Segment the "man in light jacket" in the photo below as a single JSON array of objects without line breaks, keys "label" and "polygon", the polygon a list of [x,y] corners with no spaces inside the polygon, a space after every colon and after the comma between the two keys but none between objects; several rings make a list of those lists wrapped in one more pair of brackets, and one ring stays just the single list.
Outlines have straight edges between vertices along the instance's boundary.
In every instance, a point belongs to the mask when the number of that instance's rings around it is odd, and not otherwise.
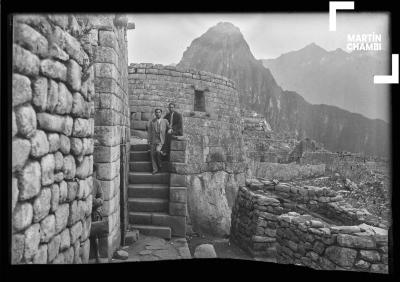
[{"label": "man in light jacket", "polygon": [[150,121],[148,125],[148,143],[150,146],[150,151],[153,171],[153,175],[154,174],[161,170],[162,166],[161,159],[161,149],[164,145],[167,131],[170,131],[171,128],[168,121],[165,119],[161,118],[162,110],[160,109],[155,109],[155,116],[157,117]]}]

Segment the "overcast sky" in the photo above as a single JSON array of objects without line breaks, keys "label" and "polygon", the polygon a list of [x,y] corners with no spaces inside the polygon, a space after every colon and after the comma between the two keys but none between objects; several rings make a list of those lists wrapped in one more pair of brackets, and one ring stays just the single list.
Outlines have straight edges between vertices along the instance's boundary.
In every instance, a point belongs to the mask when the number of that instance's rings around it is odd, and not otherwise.
[{"label": "overcast sky", "polygon": [[135,23],[136,29],[128,31],[128,45],[129,49],[128,56],[129,63],[134,62],[140,62],[157,63],[166,65],[179,62],[183,53],[193,40],[203,34],[211,27],[222,21],[228,21],[237,26],[241,31],[255,57],[259,59],[275,58],[283,53],[300,49],[313,42],[329,51],[340,47],[346,51],[347,34],[360,33],[382,33],[382,48],[386,49],[389,44],[387,31],[388,23],[388,15],[383,13],[337,13],[337,32],[329,31],[328,13],[293,13],[279,14],[275,13],[255,14],[159,14],[131,14],[129,19]]}]

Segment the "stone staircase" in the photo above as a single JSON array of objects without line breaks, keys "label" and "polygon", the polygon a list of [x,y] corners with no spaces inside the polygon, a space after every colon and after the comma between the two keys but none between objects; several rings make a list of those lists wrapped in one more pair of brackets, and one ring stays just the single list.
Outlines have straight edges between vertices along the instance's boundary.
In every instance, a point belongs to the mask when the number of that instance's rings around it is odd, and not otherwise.
[{"label": "stone staircase", "polygon": [[185,217],[179,216],[179,217],[170,215],[170,174],[168,171],[169,163],[164,161],[162,171],[152,175],[152,168],[150,156],[149,145],[145,144],[131,145],[130,154],[129,172],[128,201],[129,222],[133,228],[138,229],[141,234],[155,236],[171,240],[171,236],[185,236]]}]

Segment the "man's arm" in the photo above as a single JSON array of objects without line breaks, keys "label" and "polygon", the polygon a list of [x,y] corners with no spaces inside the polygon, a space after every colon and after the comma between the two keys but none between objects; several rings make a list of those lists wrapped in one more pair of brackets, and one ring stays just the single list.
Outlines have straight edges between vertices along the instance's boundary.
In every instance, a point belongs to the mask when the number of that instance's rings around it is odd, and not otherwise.
[{"label": "man's arm", "polygon": [[151,144],[152,142],[152,124],[151,120],[150,120],[147,125],[147,126],[148,131],[147,129],[148,136],[148,143]]},{"label": "man's arm", "polygon": [[178,113],[177,114],[176,132],[176,135],[180,136],[183,135],[183,128],[182,115]]}]

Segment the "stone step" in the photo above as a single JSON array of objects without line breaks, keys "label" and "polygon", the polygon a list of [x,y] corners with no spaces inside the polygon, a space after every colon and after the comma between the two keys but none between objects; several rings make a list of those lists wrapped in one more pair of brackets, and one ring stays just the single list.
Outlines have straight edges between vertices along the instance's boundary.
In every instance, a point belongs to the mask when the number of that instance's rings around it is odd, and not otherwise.
[{"label": "stone step", "polygon": [[128,197],[135,198],[158,198],[169,199],[169,185],[167,184],[132,184],[128,185]]},{"label": "stone step", "polygon": [[169,184],[170,174],[165,172],[159,172],[155,174],[153,174],[150,172],[130,172],[128,182],[129,180],[129,184]]},{"label": "stone step", "polygon": [[138,161],[150,161],[150,152],[148,151],[131,151],[130,154],[130,160],[131,162]]},{"label": "stone step", "polygon": [[131,212],[168,212],[169,210],[169,200],[165,199],[155,198],[128,198],[128,210]]},{"label": "stone step", "polygon": [[[135,161],[129,163],[129,171],[134,172],[152,172],[152,163],[149,161]],[[169,162],[167,161],[163,161],[162,163],[162,167],[161,171],[164,172],[168,172],[169,170],[168,171]]]},{"label": "stone step", "polygon": [[160,237],[166,239],[171,239],[171,229],[172,228],[163,226],[145,225],[131,225],[133,228],[138,229],[140,233],[149,236],[153,236]]},{"label": "stone step", "polygon": [[148,151],[149,149],[149,145],[147,144],[135,144],[130,146],[130,151]]},{"label": "stone step", "polygon": [[172,234],[173,236],[177,236],[186,237],[186,218],[183,216],[172,216],[166,213],[162,213],[140,212],[129,212],[129,223],[132,224],[145,225],[166,226],[171,228]]}]

